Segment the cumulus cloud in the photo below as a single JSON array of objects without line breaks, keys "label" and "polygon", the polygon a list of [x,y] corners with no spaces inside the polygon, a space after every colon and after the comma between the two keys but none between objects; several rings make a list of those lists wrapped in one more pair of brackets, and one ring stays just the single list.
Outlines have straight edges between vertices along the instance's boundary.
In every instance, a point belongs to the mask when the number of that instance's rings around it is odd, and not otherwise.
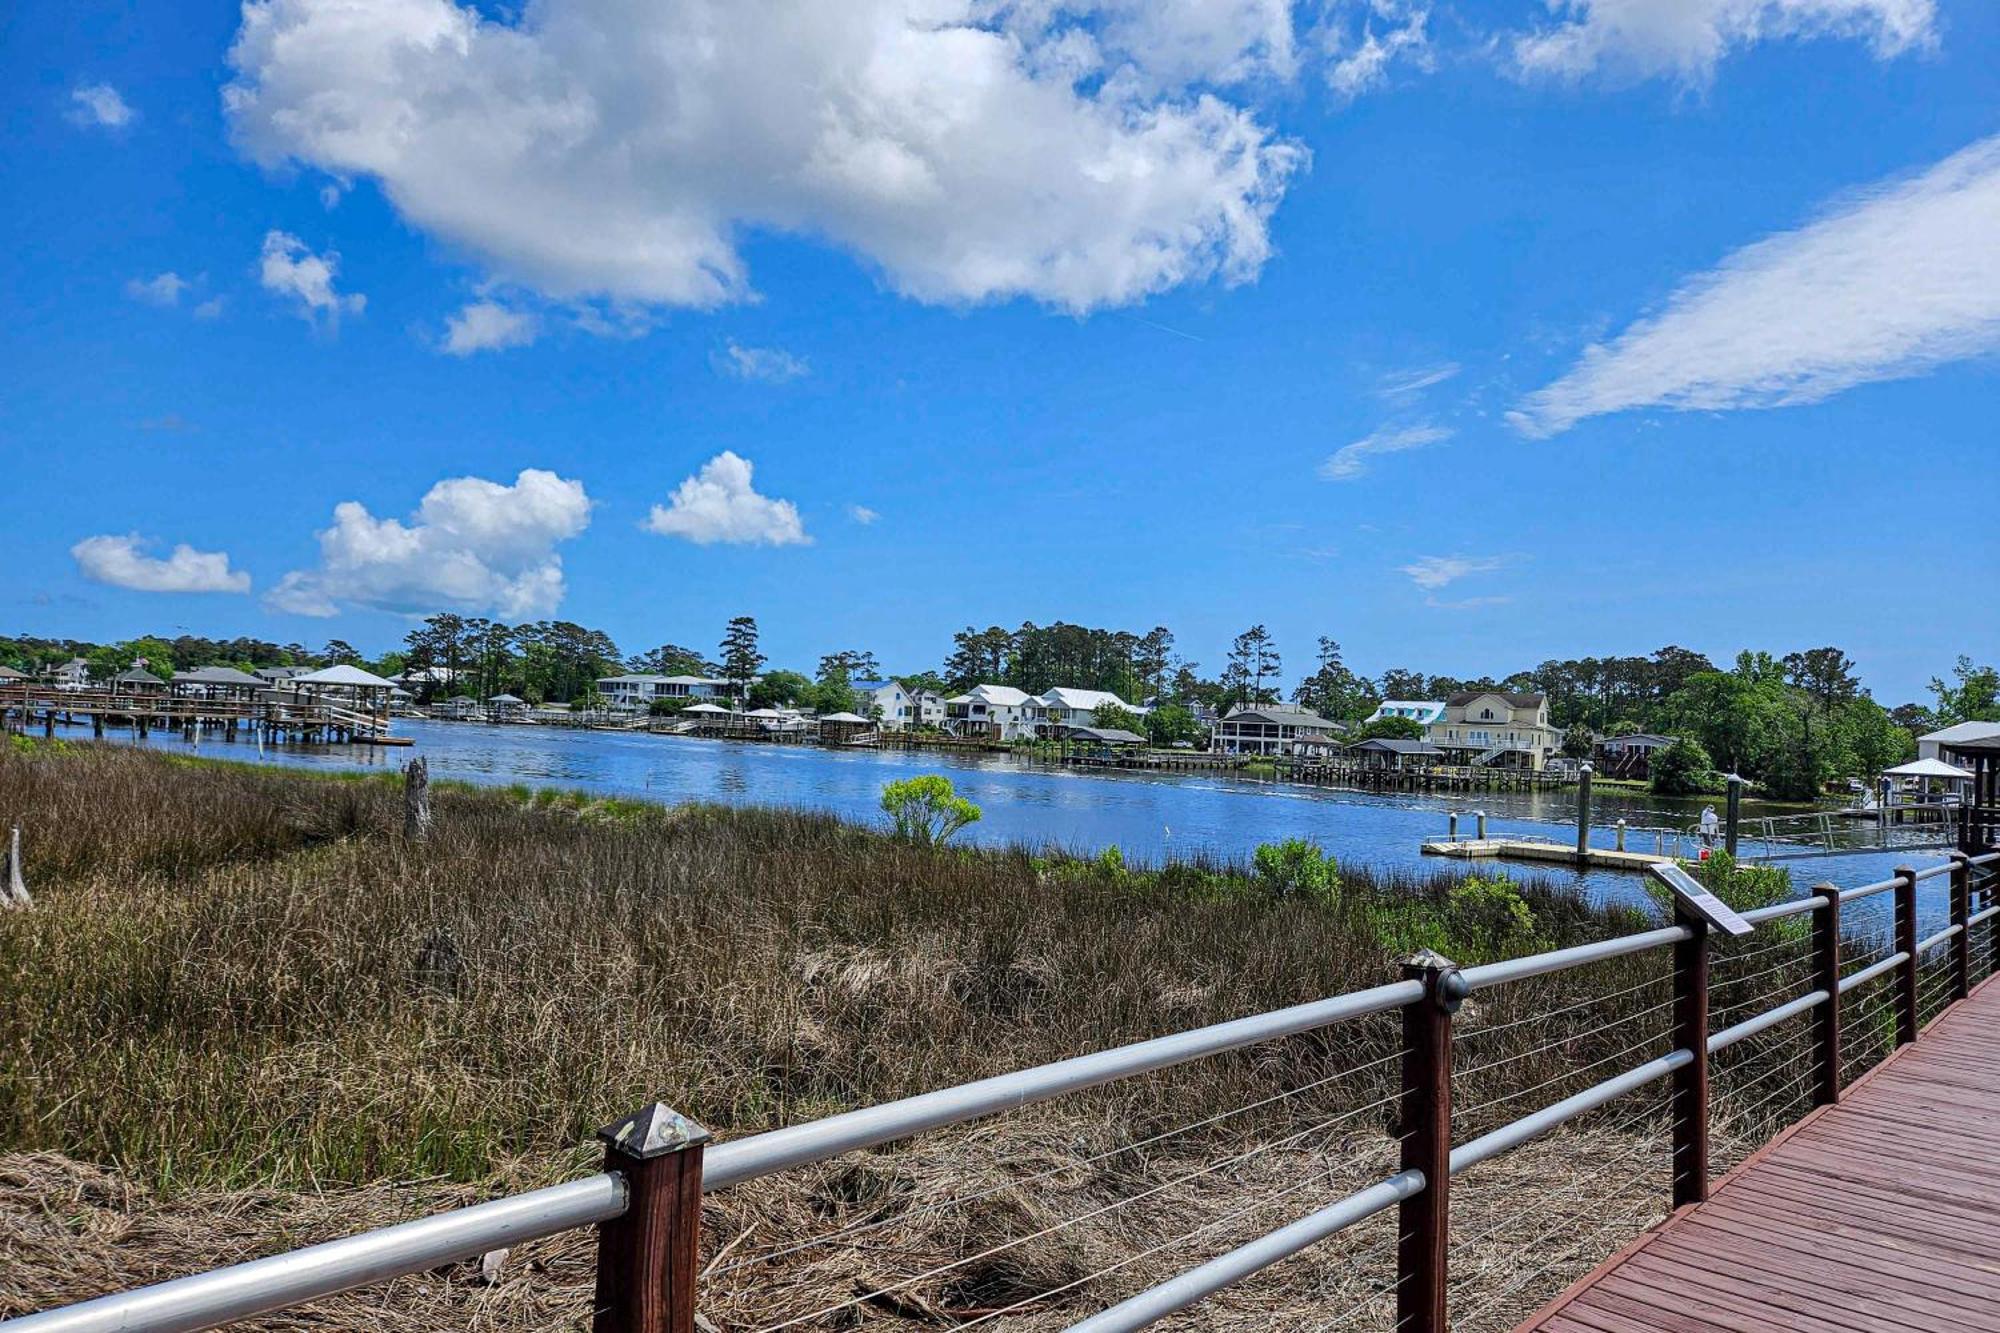
[{"label": "cumulus cloud", "polygon": [[69,117],[76,124],[117,130],[128,126],[138,118],[138,113],[128,104],[114,87],[106,82],[75,87],[70,94]]},{"label": "cumulus cloud", "polygon": [[226,107],[236,140],[262,164],[305,163],[343,179],[374,178],[409,223],[482,257],[495,275],[556,299],[709,308],[753,294],[739,240],[752,229],[821,237],[857,255],[903,296],[953,305],[1025,297],[1073,312],[1132,302],[1188,282],[1251,280],[1273,252],[1267,222],[1306,155],[1214,89],[1229,80],[1291,68],[1290,11],[1276,0],[1218,0],[1174,6],[1065,0],[995,6],[990,0],[680,1],[648,5],[542,0],[505,22],[452,0],[251,0],[231,52]]},{"label": "cumulus cloud", "polygon": [[1509,419],[1529,436],[1549,436],[1593,415],[1646,406],[1701,410],[1775,407],[1818,401],[1860,383],[1916,375],[1943,362],[1978,355],[2000,347],[2000,135],[1975,144],[1917,176],[1876,186],[1800,229],[1777,234],[1732,254],[1717,267],[1681,283],[1659,314],[1634,324],[1607,344],[1591,346],[1563,377],[1528,397]]},{"label": "cumulus cloud", "polygon": [[446,353],[463,357],[482,350],[494,350],[530,345],[538,334],[537,321],[533,315],[490,300],[471,302],[446,320],[446,334],[441,346]]},{"label": "cumulus cloud", "polygon": [[186,544],[176,545],[165,559],[145,554],[141,548],[147,544],[138,534],[92,536],[75,544],[70,552],[82,573],[93,581],[137,591],[177,593],[248,593],[251,583],[249,574],[231,569],[227,553],[199,551]]},{"label": "cumulus cloud", "polygon": [[526,469],[509,485],[470,476],[440,481],[427,492],[410,521],[375,517],[358,501],[336,505],[332,525],[319,533],[320,559],[317,568],[290,572],[264,598],[274,609],[312,616],[331,616],[347,605],[417,615],[445,609],[517,619],[548,615],[560,604],[566,588],[558,545],[579,535],[589,524],[591,503],[582,484],[540,469]]},{"label": "cumulus cloud", "polygon": [[852,521],[863,526],[871,525],[879,519],[880,515],[878,511],[863,505],[853,504],[848,506],[847,512]]},{"label": "cumulus cloud", "polygon": [[181,296],[192,284],[169,270],[149,279],[135,278],[128,280],[124,288],[128,298],[146,303],[164,307],[177,305]]},{"label": "cumulus cloud", "polygon": [[1498,556],[1482,556],[1453,555],[1449,556],[1426,556],[1400,567],[1400,572],[1408,576],[1418,587],[1428,590],[1439,589],[1472,574],[1494,571],[1502,567],[1504,560]]},{"label": "cumulus cloud", "polygon": [[720,372],[740,379],[779,383],[802,377],[809,373],[810,367],[806,361],[782,349],[747,347],[730,340],[724,349],[713,357],[713,363]]},{"label": "cumulus cloud", "polygon": [[279,230],[270,230],[264,240],[261,255],[260,280],[264,289],[295,302],[302,318],[316,323],[322,316],[331,324],[344,313],[360,313],[366,305],[363,294],[341,294],[334,285],[339,259],[336,253],[315,254],[297,237]]},{"label": "cumulus cloud", "polygon": [[1400,60],[1424,71],[1435,65],[1428,34],[1429,7],[1402,0],[1370,0],[1363,10],[1357,36],[1344,37],[1338,24],[1328,24],[1333,56],[1325,72],[1328,85],[1342,100],[1352,100],[1387,83],[1392,66]]},{"label": "cumulus cloud", "polygon": [[731,451],[725,451],[703,465],[699,473],[680,482],[667,505],[653,505],[646,529],[657,534],[683,538],[700,545],[733,544],[803,545],[811,543],[795,505],[791,501],[775,499],[756,493],[753,484],[753,464]]},{"label": "cumulus cloud", "polygon": [[1828,37],[1868,40],[1879,58],[1887,59],[1935,41],[1936,0],[1548,0],[1558,21],[1515,36],[1512,56],[1523,75],[1576,79],[1596,73],[1642,78],[1668,75],[1693,84],[1706,83],[1730,50],[1765,40]]},{"label": "cumulus cloud", "polygon": [[1449,428],[1433,425],[1417,425],[1405,427],[1384,427],[1337,450],[1320,465],[1319,474],[1322,479],[1336,481],[1352,480],[1366,473],[1366,460],[1371,456],[1419,449],[1451,438],[1454,432]]}]

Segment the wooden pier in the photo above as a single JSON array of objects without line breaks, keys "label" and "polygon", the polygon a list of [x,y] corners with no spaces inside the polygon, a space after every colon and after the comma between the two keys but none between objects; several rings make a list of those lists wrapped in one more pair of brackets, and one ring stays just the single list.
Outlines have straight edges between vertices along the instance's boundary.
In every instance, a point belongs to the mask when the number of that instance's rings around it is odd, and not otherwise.
[{"label": "wooden pier", "polygon": [[1580,854],[1574,845],[1549,840],[1494,838],[1427,842],[1421,845],[1422,854],[1465,859],[1493,859],[1579,865],[1589,868],[1619,869],[1642,872],[1652,865],[1672,862],[1674,857],[1619,849],[1588,847]]},{"label": "wooden pier", "polygon": [[157,731],[177,733],[190,741],[204,735],[219,735],[223,740],[261,739],[268,743],[410,745],[409,738],[390,736],[387,712],[361,711],[324,699],[267,690],[250,697],[215,697],[161,692],[125,693],[100,689],[71,690],[30,683],[0,686],[0,732],[55,736],[57,727],[90,727],[93,737],[105,736],[107,728],[128,729],[141,739]]}]

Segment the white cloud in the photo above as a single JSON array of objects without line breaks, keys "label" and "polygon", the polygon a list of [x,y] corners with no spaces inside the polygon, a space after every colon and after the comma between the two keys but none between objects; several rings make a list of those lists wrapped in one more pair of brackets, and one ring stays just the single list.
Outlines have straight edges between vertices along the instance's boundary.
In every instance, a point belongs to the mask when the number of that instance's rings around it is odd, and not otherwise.
[{"label": "white cloud", "polygon": [[732,340],[711,360],[719,372],[741,379],[779,383],[802,377],[810,373],[810,366],[805,360],[781,349],[745,347]]},{"label": "white cloud", "polygon": [[181,296],[192,284],[169,270],[149,279],[132,278],[125,285],[125,293],[130,299],[164,307],[177,305]]},{"label": "white cloud", "polygon": [[1446,361],[1435,365],[1417,368],[1385,377],[1376,392],[1383,397],[1403,397],[1448,381],[1461,373],[1462,366],[1454,361]]},{"label": "white cloud", "polygon": [[1386,85],[1391,67],[1400,59],[1427,72],[1434,64],[1428,33],[1429,7],[1401,0],[1370,0],[1361,19],[1358,36],[1350,46],[1340,37],[1340,27],[1330,24],[1328,30],[1332,40],[1331,60],[1326,73],[1328,85],[1339,98],[1350,101],[1367,92]]},{"label": "white cloud", "polygon": [[446,320],[446,334],[441,349],[449,354],[464,357],[476,351],[500,349],[530,345],[539,333],[535,316],[489,300],[482,300],[468,304]]},{"label": "white cloud", "polygon": [[[510,24],[448,0],[252,0],[232,50],[227,109],[237,142],[265,165],[300,161],[342,178],[374,177],[406,221],[484,258],[495,275],[557,299],[707,308],[753,295],[738,241],[751,229],[818,237],[856,253],[903,296],[953,305],[1025,297],[1074,312],[1130,302],[1189,282],[1251,280],[1273,251],[1267,221],[1306,155],[1210,88],[1256,72],[1290,70],[1290,10],[1275,0],[1223,0],[1194,7],[1062,0],[996,6],[991,0],[776,0],[760,5],[704,0],[642,5],[540,0]],[[1076,22],[1097,10],[1094,37]]]},{"label": "white cloud", "polygon": [[725,451],[703,465],[699,473],[682,481],[666,506],[654,505],[645,528],[657,534],[684,538],[697,544],[765,544],[777,546],[811,543],[796,507],[791,501],[774,499],[757,493],[752,485],[753,464],[731,451]]},{"label": "white cloud", "polygon": [[1914,178],[1883,183],[1798,230],[1777,234],[1728,256],[1718,267],[1681,283],[1658,315],[1639,321],[1607,344],[1591,346],[1563,377],[1528,397],[1508,419],[1529,436],[1550,436],[1589,416],[1643,406],[1699,410],[1784,406],[1818,401],[1860,383],[1915,375],[1944,362],[2000,348],[2000,135],[1981,141]]},{"label": "white cloud", "polygon": [[84,575],[97,582],[138,591],[178,593],[248,593],[251,583],[249,574],[231,569],[226,552],[201,552],[186,544],[176,545],[166,559],[145,555],[141,549],[146,543],[137,534],[92,536],[75,544],[70,552]]},{"label": "white cloud", "polygon": [[1384,427],[1339,449],[1325,460],[1319,468],[1320,478],[1331,481],[1343,481],[1357,478],[1366,472],[1366,461],[1369,456],[1419,449],[1451,438],[1454,432],[1449,428],[1432,425]]},{"label": "white cloud", "polygon": [[106,82],[76,87],[70,94],[69,118],[76,124],[114,129],[122,129],[138,119],[138,113],[123,98],[115,88]]},{"label": "white cloud", "polygon": [[301,316],[312,323],[322,316],[335,323],[343,313],[359,313],[365,308],[365,296],[339,293],[334,286],[339,258],[336,253],[315,254],[297,237],[279,230],[270,230],[264,240],[261,255],[260,279],[264,289],[297,302]]},{"label": "white cloud", "polygon": [[1936,0],[1547,0],[1558,22],[1516,36],[1511,49],[1523,75],[1578,79],[1596,72],[1628,77],[1672,76],[1691,84],[1705,84],[1730,50],[1764,40],[1823,37],[1865,39],[1880,58],[1889,58],[1935,41]]},{"label": "white cloud", "polygon": [[545,470],[525,469],[508,485],[470,476],[440,481],[427,492],[410,522],[372,516],[359,501],[337,504],[332,525],[318,534],[321,561],[315,569],[290,572],[264,599],[274,609],[312,616],[330,616],[346,605],[419,615],[445,609],[518,619],[547,615],[556,609],[565,593],[562,559],[555,546],[580,534],[589,524],[591,503],[582,484]]},{"label": "white cloud", "polygon": [[224,310],[224,298],[218,296],[199,303],[194,307],[192,312],[195,318],[202,320],[212,320],[220,317]]},{"label": "white cloud", "polygon": [[871,525],[879,519],[880,515],[878,511],[863,505],[852,504],[847,507],[847,512],[851,520],[863,526]]},{"label": "white cloud", "polygon": [[1477,557],[1462,555],[1420,557],[1410,564],[1399,567],[1400,571],[1406,575],[1419,587],[1429,590],[1441,588],[1472,574],[1495,571],[1503,566],[1505,560],[1498,556]]}]

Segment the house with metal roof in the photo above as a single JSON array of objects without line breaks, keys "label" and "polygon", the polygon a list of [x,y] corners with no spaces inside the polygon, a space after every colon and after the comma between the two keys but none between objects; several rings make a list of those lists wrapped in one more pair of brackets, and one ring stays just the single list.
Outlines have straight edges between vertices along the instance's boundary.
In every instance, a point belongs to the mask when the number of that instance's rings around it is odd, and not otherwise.
[{"label": "house with metal roof", "polygon": [[1325,745],[1344,729],[1342,725],[1296,705],[1274,704],[1257,706],[1239,705],[1218,721],[1212,732],[1210,750],[1217,753],[1268,756],[1289,755],[1296,751]]},{"label": "house with metal roof", "polygon": [[1373,712],[1363,721],[1363,725],[1392,717],[1409,718],[1422,726],[1428,726],[1443,717],[1446,706],[1445,701],[1419,701],[1386,699],[1381,701]]},{"label": "house with metal roof", "polygon": [[1037,736],[1052,737],[1064,735],[1080,727],[1093,725],[1097,710],[1102,707],[1114,707],[1140,717],[1150,710],[1143,706],[1130,704],[1113,692],[1067,687],[1056,687],[1028,699],[1024,706],[1024,717]]},{"label": "house with metal roof", "polygon": [[666,675],[654,673],[626,673],[597,679],[598,690],[611,708],[627,711],[646,712],[657,699],[710,700],[729,696],[731,683],[724,679],[685,675]]},{"label": "house with metal roof", "polygon": [[2000,722],[1971,721],[1960,723],[1927,733],[1918,738],[1918,758],[1923,759],[1946,759],[1941,751],[1955,744],[1984,740],[2000,736]]},{"label": "house with metal roof", "polygon": [[1025,691],[1004,685],[980,684],[964,693],[946,700],[946,728],[954,734],[965,737],[1008,741],[1026,738],[1033,734],[1024,712],[1031,698]]}]

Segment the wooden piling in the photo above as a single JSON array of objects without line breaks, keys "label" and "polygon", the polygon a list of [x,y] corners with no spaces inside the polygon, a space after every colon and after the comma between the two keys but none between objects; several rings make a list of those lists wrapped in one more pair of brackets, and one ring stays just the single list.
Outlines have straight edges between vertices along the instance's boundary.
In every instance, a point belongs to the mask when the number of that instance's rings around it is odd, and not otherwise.
[{"label": "wooden piling", "polygon": [[710,1136],[707,1130],[657,1102],[598,1132],[605,1145],[605,1169],[623,1176],[629,1196],[625,1214],[600,1226],[593,1333],[695,1333],[696,1291],[701,1210],[702,1151]]}]

